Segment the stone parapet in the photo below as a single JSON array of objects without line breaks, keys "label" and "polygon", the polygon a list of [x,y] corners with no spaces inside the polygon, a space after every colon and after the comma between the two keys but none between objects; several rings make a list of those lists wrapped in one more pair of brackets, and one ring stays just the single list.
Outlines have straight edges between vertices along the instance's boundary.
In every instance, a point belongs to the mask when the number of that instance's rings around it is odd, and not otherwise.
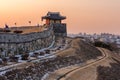
[{"label": "stone parapet", "polygon": [[13,34],[9,33],[11,34],[6,33],[8,34],[2,33],[0,35],[0,56],[4,56],[4,57],[6,56],[19,54],[26,53],[33,51],[42,49],[43,48],[49,47],[53,41],[54,39],[54,33],[52,28],[49,28],[49,29],[42,32],[38,32],[26,34]]}]

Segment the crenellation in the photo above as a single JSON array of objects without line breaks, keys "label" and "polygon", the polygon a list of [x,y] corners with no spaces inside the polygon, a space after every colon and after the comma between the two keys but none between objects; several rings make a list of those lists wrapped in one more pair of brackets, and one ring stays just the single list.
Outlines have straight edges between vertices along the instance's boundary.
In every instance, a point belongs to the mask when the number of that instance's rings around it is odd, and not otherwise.
[{"label": "crenellation", "polygon": [[50,46],[51,42],[52,44],[53,38],[54,36],[53,31],[50,27],[49,29],[42,32],[38,32],[26,34],[16,34],[11,33],[7,34],[9,33],[4,34],[6,33],[1,33],[0,36],[0,53],[1,53],[0,55],[3,56],[15,55],[20,54],[27,52],[29,52],[37,50]]},{"label": "crenellation", "polygon": [[0,36],[0,43],[20,43],[33,41],[38,39],[45,38],[51,35],[52,34],[52,30],[45,30],[47,31],[33,33],[26,34],[22,34],[8,33],[10,34],[6,33],[1,33]]},{"label": "crenellation", "polygon": [[[39,31],[35,32],[31,31],[33,27],[25,27],[25,31],[30,28],[31,29],[30,32],[31,33],[22,33],[24,34],[20,33],[22,34],[18,33],[14,33],[10,32],[10,33],[5,32],[1,32],[0,35],[0,56],[6,57],[12,55],[17,55],[25,53],[31,52],[45,48],[50,46],[53,41],[54,41],[54,37],[56,36],[60,36],[65,37],[67,33],[66,28],[66,24],[61,23],[61,20],[66,19],[66,17],[58,15],[60,14],[58,13],[48,13],[52,15],[51,16],[50,18],[46,16],[46,17],[43,18],[46,19],[48,18],[49,20],[49,24],[45,23],[47,24],[44,26],[43,25],[44,29],[41,31]],[[22,27],[17,29],[19,32],[19,30],[23,29],[24,32],[24,27]],[[14,31],[15,30],[17,30],[14,28],[9,28]],[[51,20],[54,20],[54,23],[51,23]],[[37,29],[35,26],[35,31]],[[8,27],[7,29],[9,29]],[[55,16],[57,17],[54,17]]]}]

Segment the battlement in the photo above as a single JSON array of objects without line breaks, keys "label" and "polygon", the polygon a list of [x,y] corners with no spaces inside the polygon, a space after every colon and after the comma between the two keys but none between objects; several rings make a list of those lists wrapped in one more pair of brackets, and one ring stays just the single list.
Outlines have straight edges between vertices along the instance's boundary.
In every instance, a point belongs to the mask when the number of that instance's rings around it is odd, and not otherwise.
[{"label": "battlement", "polygon": [[52,25],[53,26],[53,30],[55,34],[55,36],[59,36],[63,37],[67,36],[67,33],[66,24],[62,23],[62,20],[66,19],[66,16],[60,16],[62,15],[58,12],[48,12],[47,15],[42,17],[42,21],[44,18],[46,21],[45,25]]},{"label": "battlement", "polygon": [[67,36],[67,32],[66,25],[65,23],[60,24],[58,23],[53,23],[55,24],[51,24],[53,25],[53,29],[54,33],[56,36],[61,36],[63,37]]},{"label": "battlement", "polygon": [[[20,35],[21,34],[24,34],[36,32],[42,32],[43,30],[43,26],[37,25],[39,26],[26,26],[12,27],[4,28],[0,28],[0,33],[15,33],[15,31],[21,31]],[[6,29],[10,31],[8,32],[6,32]]]},{"label": "battlement", "polygon": [[27,52],[29,52],[42,49],[43,48],[49,47],[54,40],[54,35],[53,28],[52,27],[48,28],[49,29],[42,31],[44,32],[37,32],[25,34],[21,34],[9,33],[1,33],[0,36],[0,57],[4,57],[6,56],[19,54]]},{"label": "battlement", "polygon": [[33,41],[38,39],[45,38],[49,36],[50,36],[53,31],[53,30],[49,28],[48,30],[45,30],[41,32],[34,32],[25,34],[21,34],[9,33],[0,33],[0,43],[23,43]]},{"label": "battlement", "polygon": [[[43,17],[43,19],[46,19],[46,23],[45,25],[40,27],[41,26],[36,26],[32,27],[34,26],[27,27],[29,26],[21,27],[16,27],[10,28],[6,25],[5,29],[4,28],[2,33],[1,31],[0,34],[0,57],[4,56],[3,57],[11,55],[21,54],[22,53],[29,52],[42,49],[43,48],[49,47],[54,40],[55,35],[56,36],[60,36],[63,37],[67,36],[67,32],[66,25],[67,24],[61,23],[61,19],[62,20],[67,18],[65,16],[61,16],[60,13],[52,13],[50,12],[46,15],[48,16]],[[22,31],[24,32],[22,33],[14,33],[15,30]],[[4,30],[5,30],[6,30],[5,33]],[[42,28],[44,29],[41,29]]]}]

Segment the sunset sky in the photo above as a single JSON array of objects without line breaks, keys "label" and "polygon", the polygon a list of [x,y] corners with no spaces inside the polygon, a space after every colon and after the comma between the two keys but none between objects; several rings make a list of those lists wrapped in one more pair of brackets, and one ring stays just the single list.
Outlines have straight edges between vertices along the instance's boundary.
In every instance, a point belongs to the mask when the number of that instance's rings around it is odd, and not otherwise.
[{"label": "sunset sky", "polygon": [[14,26],[15,21],[17,24],[17,26],[25,25],[29,25],[28,22],[29,21],[33,22],[32,23],[32,25],[41,24],[42,24],[41,20],[41,16],[45,16],[48,11],[57,12],[62,12],[60,13],[68,18],[63,22],[65,22],[67,23],[68,33],[77,33],[81,32],[94,33],[107,32],[109,33],[120,34],[120,0],[0,0],[0,27],[3,27],[5,23],[9,25],[10,26]]}]

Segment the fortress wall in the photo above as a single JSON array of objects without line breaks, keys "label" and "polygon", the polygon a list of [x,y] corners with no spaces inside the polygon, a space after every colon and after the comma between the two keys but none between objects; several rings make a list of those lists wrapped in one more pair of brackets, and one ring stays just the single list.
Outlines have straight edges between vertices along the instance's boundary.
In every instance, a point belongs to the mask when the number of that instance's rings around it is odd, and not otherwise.
[{"label": "fortress wall", "polygon": [[65,23],[60,24],[58,23],[54,23],[53,25],[53,29],[55,33],[56,36],[63,36],[63,37],[67,36],[67,28]]},{"label": "fortress wall", "polygon": [[12,54],[14,55],[16,54],[25,53],[37,50],[48,47],[49,46],[50,46],[54,39],[52,38],[54,38],[54,34],[52,29],[51,28],[42,32],[39,32],[27,34],[7,34],[9,33],[5,34],[5,33],[0,34],[0,55],[3,56],[8,56]]},{"label": "fortress wall", "polygon": [[51,29],[47,30],[46,30],[42,32],[38,32],[26,34],[22,34],[8,33],[0,33],[0,43],[21,43],[26,42],[33,41],[40,38],[44,38],[50,36],[52,31]]}]

